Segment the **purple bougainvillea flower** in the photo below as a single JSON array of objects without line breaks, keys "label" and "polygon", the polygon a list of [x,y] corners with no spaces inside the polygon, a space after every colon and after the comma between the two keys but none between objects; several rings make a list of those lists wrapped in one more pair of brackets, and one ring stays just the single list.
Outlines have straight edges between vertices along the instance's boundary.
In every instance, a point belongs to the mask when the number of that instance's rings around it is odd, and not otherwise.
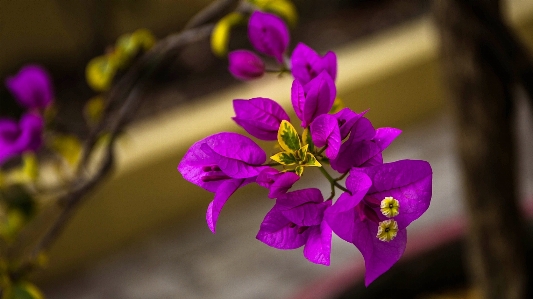
[{"label": "purple bougainvillea flower", "polygon": [[35,151],[39,149],[42,143],[42,133],[44,122],[40,116],[32,113],[24,114],[18,123],[11,119],[0,119],[0,164],[1,164],[11,157],[22,154],[23,152],[30,151]]},{"label": "purple bougainvillea flower", "polygon": [[331,51],[328,52],[322,57],[309,47],[303,43],[299,43],[294,50],[291,57],[291,70],[293,75],[301,84],[305,85],[320,74],[322,71],[326,71],[334,81],[336,79],[337,71],[337,59],[335,53]]},{"label": "purple bougainvillea flower", "polygon": [[264,74],[265,70],[265,65],[261,58],[254,53],[250,51],[246,50],[237,50],[229,53],[228,56],[229,66],[228,68],[230,73],[235,77],[242,80],[250,80],[255,79],[260,77]]},{"label": "purple bougainvillea flower", "polygon": [[315,119],[311,124],[310,128],[313,142],[315,146],[320,147],[327,146],[325,153],[326,157],[330,159],[335,159],[339,151],[341,144],[341,138],[340,131],[337,119],[335,116],[328,114],[322,114]]},{"label": "purple bougainvillea flower", "polygon": [[238,188],[255,181],[256,177],[265,167],[260,165],[266,161],[266,154],[257,144],[247,137],[235,133],[223,132],[205,138],[192,145],[178,165],[178,170],[186,180],[203,188],[211,192],[215,192],[214,200],[209,205],[206,216],[208,225],[214,234],[218,217],[223,206],[228,199]]},{"label": "purple bougainvillea flower", "polygon": [[328,113],[333,105],[336,95],[336,89],[333,79],[324,71],[304,86],[298,80],[294,80],[291,89],[291,101],[296,114],[301,121],[302,119],[302,127],[307,127],[314,119],[320,115]]},{"label": "purple bougainvillea flower", "polygon": [[293,172],[280,172],[273,168],[270,167],[265,169],[261,172],[257,178],[256,182],[261,186],[270,190],[268,197],[272,199],[276,198],[286,193],[291,188],[293,184],[299,180],[300,176]]},{"label": "purple bougainvillea flower", "polygon": [[287,48],[289,41],[289,32],[287,26],[281,18],[273,14],[263,12],[259,11],[255,11],[250,18],[248,26],[248,36],[251,43],[256,50],[264,54],[275,58],[279,63],[283,63],[283,55]]},{"label": "purple bougainvillea flower", "polygon": [[236,115],[233,119],[236,123],[245,129],[248,133],[257,138],[263,140],[277,140],[277,135],[280,124],[282,120],[290,121],[289,117],[282,107],[276,102],[267,98],[253,98],[249,100],[242,100],[238,99],[233,101],[233,104]]},{"label": "purple bougainvillea flower", "polygon": [[326,209],[324,217],[334,232],[343,239],[355,245],[361,252],[365,261],[366,271],[365,282],[367,286],[399,260],[405,249],[407,238],[406,227],[413,221],[419,218],[429,207],[432,191],[432,171],[430,165],[426,161],[412,160],[403,160],[371,167],[352,169],[346,181],[346,186],[352,193],[343,193],[332,207]]},{"label": "purple bougainvillea flower", "polygon": [[15,75],[7,78],[5,82],[6,86],[20,104],[29,109],[43,109],[52,103],[53,97],[54,97],[52,84],[50,76],[45,69],[37,65],[28,65],[20,69],[21,70]]},{"label": "purple bougainvillea flower", "polygon": [[383,128],[375,129],[367,118],[359,116],[349,131],[350,137],[341,146],[337,157],[331,160],[331,167],[335,170],[341,173],[345,173],[353,167],[358,167],[379,165],[383,163],[382,153],[401,132],[401,130],[393,128]]},{"label": "purple bougainvillea flower", "polygon": [[341,139],[344,140],[348,135],[349,134],[352,127],[366,112],[366,111],[363,112],[359,114],[355,112],[348,108],[343,108],[343,109],[333,115],[337,120],[340,129]]},{"label": "purple bougainvillea flower", "polygon": [[331,205],[331,201],[324,202],[320,190],[314,188],[299,190],[287,193],[277,198],[275,206],[266,214],[256,238],[262,242],[272,247],[280,249],[295,249],[305,245],[303,253],[308,260],[314,263],[328,265],[330,264],[331,241],[332,233],[331,229],[325,221],[323,221],[324,210]]}]

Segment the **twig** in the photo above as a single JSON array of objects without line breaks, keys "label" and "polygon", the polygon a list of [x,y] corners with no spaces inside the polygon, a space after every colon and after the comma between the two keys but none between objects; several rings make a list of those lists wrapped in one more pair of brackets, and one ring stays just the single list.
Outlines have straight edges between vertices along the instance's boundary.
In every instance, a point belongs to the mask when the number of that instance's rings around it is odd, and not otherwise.
[{"label": "twig", "polygon": [[222,15],[234,10],[240,0],[221,0],[213,2],[208,6],[189,20],[184,29],[194,28],[207,23],[214,20],[214,19],[222,17]]},{"label": "twig", "polygon": [[[116,139],[123,129],[132,119],[142,102],[142,94],[152,76],[161,69],[167,66],[167,61],[175,59],[184,46],[206,38],[212,32],[213,24],[203,24],[209,20],[234,6],[239,0],[219,0],[198,13],[188,24],[186,29],[179,33],[171,35],[160,41],[149,51],[139,58],[113,87],[107,95],[107,104],[102,121],[90,134],[83,146],[83,154],[77,172],[77,176],[66,195],[59,198],[57,203],[64,208],[59,216],[32,251],[27,260],[11,273],[11,279],[16,280],[36,267],[35,261],[40,253],[49,249],[60,234],[77,209],[86,197],[87,193],[93,190],[109,173],[114,163],[114,156],[113,152]],[[110,139],[97,171],[91,175],[86,175],[84,171],[90,163],[90,155],[99,137],[104,132],[109,133]]]}]

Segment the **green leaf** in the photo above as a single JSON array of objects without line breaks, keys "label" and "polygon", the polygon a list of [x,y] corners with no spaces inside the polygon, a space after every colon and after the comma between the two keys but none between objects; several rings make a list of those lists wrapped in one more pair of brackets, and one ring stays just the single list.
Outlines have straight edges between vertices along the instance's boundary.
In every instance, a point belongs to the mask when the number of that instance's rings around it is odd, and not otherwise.
[{"label": "green leaf", "polygon": [[292,165],[297,163],[297,159],[295,155],[293,153],[289,152],[281,152],[277,154],[270,157],[270,159],[271,159],[283,165]]},{"label": "green leaf", "polygon": [[277,137],[278,141],[282,149],[288,152],[294,152],[300,149],[301,145],[299,136],[295,128],[286,120],[282,120],[279,128]]}]

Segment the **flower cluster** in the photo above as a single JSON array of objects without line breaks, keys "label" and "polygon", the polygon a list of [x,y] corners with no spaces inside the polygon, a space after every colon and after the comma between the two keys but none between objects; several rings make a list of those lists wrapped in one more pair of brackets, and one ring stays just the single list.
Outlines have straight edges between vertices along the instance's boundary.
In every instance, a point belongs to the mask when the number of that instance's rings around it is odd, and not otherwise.
[{"label": "flower cluster", "polygon": [[[303,255],[313,263],[329,265],[332,233],[355,245],[363,254],[367,270],[365,281],[367,285],[391,267],[402,255],[406,246],[406,227],[428,209],[431,197],[432,171],[428,162],[416,160],[403,160],[384,164],[382,153],[402,131],[394,128],[375,128],[368,118],[347,108],[332,112],[336,96],[337,59],[335,53],[329,52],[322,56],[303,43],[297,45],[289,58],[285,57],[289,41],[288,29],[280,18],[274,15],[256,11],[250,16],[248,33],[251,43],[257,51],[273,58],[282,66],[281,71],[289,69],[294,78],[291,89],[292,107],[300,121],[301,133],[291,124],[289,116],[277,102],[268,98],[237,99],[233,101],[235,116],[233,120],[257,140],[278,141],[280,152],[271,156],[268,162],[265,152],[250,138],[236,133],[224,132],[207,137],[193,144],[178,165],[178,170],[187,180],[215,194],[213,201],[209,204],[206,217],[209,228],[214,233],[221,210],[228,199],[237,189],[253,182],[269,190],[268,197],[276,200],[274,206],[266,215],[260,226],[257,239],[270,246],[280,249],[294,249],[304,246]],[[251,79],[261,76],[264,71],[264,64],[259,56],[250,51],[238,50],[229,54],[229,71],[238,78]],[[330,196],[325,199],[319,189],[313,188],[290,191],[309,166],[318,168],[331,185]],[[339,174],[335,178],[324,167],[327,163]],[[337,189],[343,192],[337,199],[335,195]]]},{"label": "flower cluster", "polygon": [[26,111],[18,121],[10,118],[0,118],[0,165],[10,158],[28,152],[34,152],[38,150],[42,143],[42,135],[44,124],[43,113],[52,103],[54,98],[53,89],[50,77],[46,71],[41,67],[36,65],[28,65],[20,69],[19,73],[6,79],[5,84],[8,89],[21,106],[26,107]]}]

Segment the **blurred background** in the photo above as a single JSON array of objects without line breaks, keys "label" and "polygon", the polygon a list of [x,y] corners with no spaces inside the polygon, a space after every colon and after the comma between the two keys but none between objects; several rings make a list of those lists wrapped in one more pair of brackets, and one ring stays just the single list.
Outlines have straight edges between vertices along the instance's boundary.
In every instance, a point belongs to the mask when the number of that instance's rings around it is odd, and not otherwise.
[{"label": "blurred background", "polygon": [[[233,115],[231,100],[236,98],[271,97],[290,110],[290,78],[267,77],[252,83],[237,82],[227,71],[227,61],[211,55],[209,41],[205,40],[186,48],[149,91],[136,121],[120,139],[116,171],[84,204],[51,250],[49,266],[34,277],[48,298],[332,298],[348,286],[347,277],[353,284],[362,278],[362,259],[355,247],[337,238],[333,241],[332,266],[324,267],[307,262],[299,249],[288,252],[271,249],[254,238],[264,215],[273,205],[264,189],[250,186],[238,191],[228,202],[220,217],[217,234],[211,234],[205,223],[205,210],[213,195],[184,181],[175,168],[190,144],[210,134],[221,131],[243,132],[229,119]],[[291,30],[291,50],[300,40],[322,53],[328,50],[335,50],[339,59],[338,92],[346,105],[356,111],[370,110],[367,115],[376,127],[389,126],[401,128],[404,132],[384,154],[385,161],[404,159],[422,159],[430,162],[434,172],[434,195],[428,212],[410,227],[408,251],[414,256],[423,248],[428,247],[427,228],[442,228],[442,240],[461,233],[463,215],[461,179],[454,144],[454,127],[444,96],[439,70],[437,48],[438,39],[430,14],[430,0],[295,0],[299,16],[298,25]],[[142,28],[148,28],[160,39],[180,30],[189,18],[211,1],[161,0],[10,1],[0,0],[0,78],[13,74],[25,63],[39,63],[51,71],[56,91],[59,129],[83,137],[88,133],[80,120],[84,104],[93,94],[84,80],[86,62],[102,53],[121,35]],[[529,114],[519,109],[521,199],[532,199],[533,163],[531,156],[533,133]],[[505,9],[507,18],[525,42],[533,49],[533,2],[525,0],[508,0]],[[21,112],[5,88],[0,86],[0,114],[16,116]],[[231,48],[249,47],[245,27],[232,31]],[[321,181],[305,180],[300,186],[320,186]],[[267,154],[271,151],[271,145],[266,145]]]}]

